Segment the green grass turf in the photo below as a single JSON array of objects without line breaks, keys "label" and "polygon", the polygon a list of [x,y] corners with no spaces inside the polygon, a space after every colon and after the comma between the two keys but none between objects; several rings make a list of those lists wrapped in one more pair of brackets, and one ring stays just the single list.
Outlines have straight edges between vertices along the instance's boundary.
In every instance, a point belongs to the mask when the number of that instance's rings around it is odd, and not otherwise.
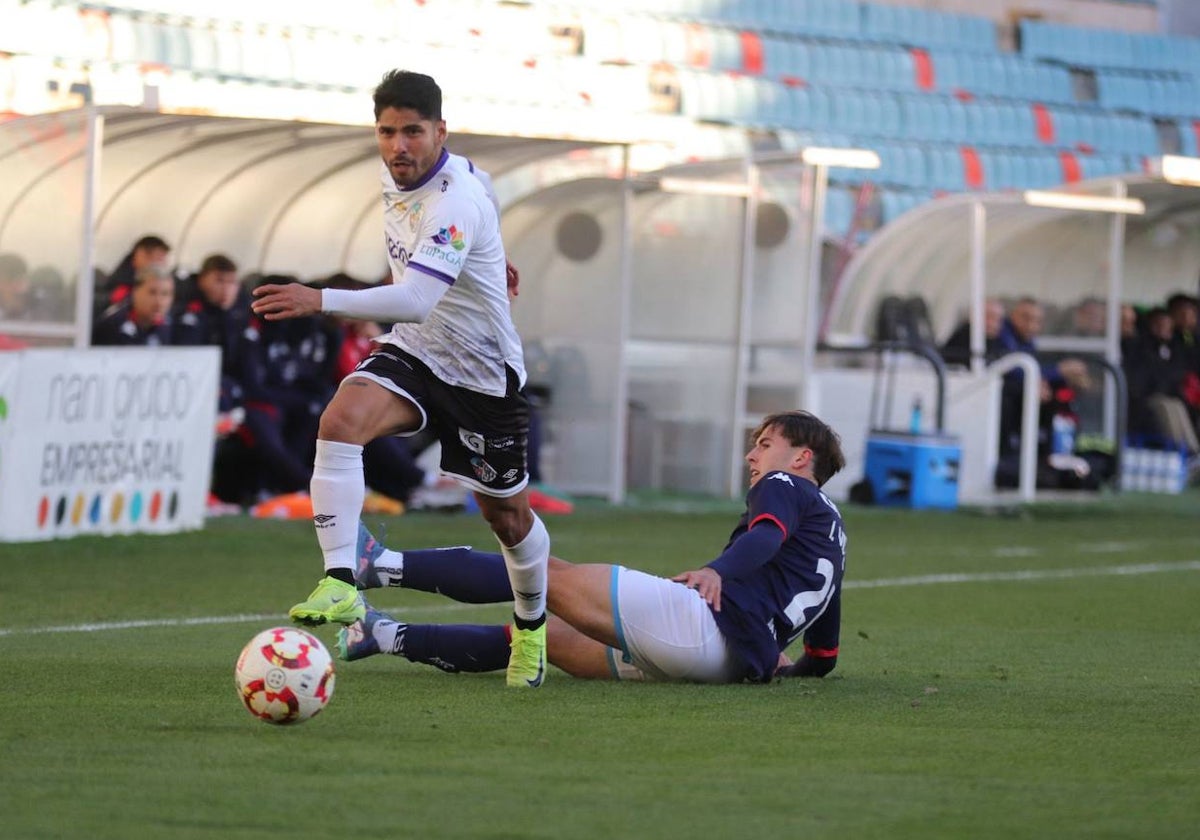
[{"label": "green grass turf", "polygon": [[[1177,498],[1134,496],[1083,506],[1049,506],[1010,514],[924,513],[846,507],[849,558],[840,666],[827,680],[717,687],[582,682],[555,671],[538,692],[508,692],[500,674],[452,676],[387,656],[339,666],[335,697],[323,715],[299,727],[273,728],[246,715],[234,691],[231,669],[240,646],[307,593],[321,572],[309,524],[232,519],[211,521],[204,532],[0,546],[0,838],[260,838],[264,837],[515,838],[1111,838],[1196,836],[1200,822],[1200,570],[1185,565],[1200,560],[1200,494]],[[624,511],[587,503],[573,516],[548,519],[556,554],[575,561],[612,561],[667,574],[705,562],[718,551],[739,509],[719,502],[694,508],[648,498]],[[413,515],[384,521],[392,545],[493,544],[479,517]],[[414,620],[484,622],[504,620],[504,607],[452,607],[435,596],[390,590],[372,600]],[[1101,569],[1148,563],[1176,565],[1156,573],[866,586],[870,581],[942,574]],[[278,615],[205,624],[71,632],[32,630],[94,622],[239,616]]]}]

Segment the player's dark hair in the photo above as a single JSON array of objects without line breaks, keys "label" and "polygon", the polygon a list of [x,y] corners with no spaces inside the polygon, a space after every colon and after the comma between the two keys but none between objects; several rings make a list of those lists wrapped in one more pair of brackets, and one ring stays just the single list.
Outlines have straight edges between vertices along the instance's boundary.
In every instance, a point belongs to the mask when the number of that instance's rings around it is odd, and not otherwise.
[{"label": "player's dark hair", "polygon": [[1173,314],[1185,307],[1200,305],[1200,301],[1196,298],[1184,292],[1177,292],[1170,295],[1166,301],[1165,306],[1168,311]]},{"label": "player's dark hair", "polygon": [[391,70],[385,74],[373,94],[375,120],[387,108],[415,110],[423,119],[436,121],[442,119],[442,91],[433,78],[427,75],[405,70]]},{"label": "player's dark hair", "polygon": [[217,272],[224,273],[237,271],[237,266],[230,258],[223,254],[214,254],[205,258],[198,273],[202,276],[211,272]]},{"label": "player's dark hair", "polygon": [[131,251],[144,250],[157,250],[170,251],[170,247],[164,239],[156,235],[148,235],[142,237],[136,241]]},{"label": "player's dark hair", "polygon": [[753,440],[757,440],[767,429],[774,429],[792,446],[809,448],[814,452],[813,472],[816,483],[821,486],[845,466],[845,457],[842,451],[840,437],[826,424],[811,413],[801,410],[795,410],[768,415],[753,432]]}]

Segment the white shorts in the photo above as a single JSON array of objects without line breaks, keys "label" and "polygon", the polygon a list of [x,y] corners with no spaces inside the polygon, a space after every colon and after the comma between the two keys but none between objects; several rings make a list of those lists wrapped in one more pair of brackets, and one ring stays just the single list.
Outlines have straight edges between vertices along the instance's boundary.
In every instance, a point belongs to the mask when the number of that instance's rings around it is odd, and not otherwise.
[{"label": "white shorts", "polygon": [[698,592],[674,581],[618,566],[612,568],[611,591],[615,632],[620,643],[620,651],[610,649],[610,666],[616,679],[636,678],[627,668],[632,664],[650,680],[728,683],[736,680],[744,667],[734,656],[717,626],[710,609]]}]

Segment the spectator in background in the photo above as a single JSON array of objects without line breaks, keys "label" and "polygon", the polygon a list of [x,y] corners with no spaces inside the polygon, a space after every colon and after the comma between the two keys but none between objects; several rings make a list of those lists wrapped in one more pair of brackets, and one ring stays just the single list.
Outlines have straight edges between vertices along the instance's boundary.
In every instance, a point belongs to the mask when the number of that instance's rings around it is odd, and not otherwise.
[{"label": "spectator in background", "polygon": [[1172,321],[1172,336],[1177,349],[1182,355],[1182,361],[1187,370],[1200,373],[1200,302],[1196,298],[1183,293],[1175,293],[1166,300],[1166,309]]},{"label": "spectator in background", "polygon": [[205,259],[197,273],[180,284],[175,316],[175,344],[187,346],[215,346],[221,349],[221,374],[218,401],[217,440],[213,462],[212,493],[216,501],[210,500],[210,512],[234,510],[217,503],[248,505],[252,500],[258,482],[253,470],[247,468],[245,450],[235,433],[244,419],[244,387],[241,381],[243,356],[250,351],[248,345],[258,339],[258,332],[250,328],[251,315],[249,294],[239,281],[237,265],[224,254],[212,254]]},{"label": "spectator in background", "polygon": [[1126,367],[1132,416],[1137,415],[1137,424],[1131,423],[1131,428],[1150,433],[1159,438],[1170,448],[1180,448],[1193,455],[1200,451],[1196,425],[1183,397],[1183,390],[1188,372],[1185,355],[1174,334],[1174,323],[1167,309],[1158,307],[1145,314],[1146,332],[1136,346],[1130,359],[1126,360]]},{"label": "spectator in background", "polygon": [[31,306],[30,280],[27,263],[22,257],[14,253],[2,253],[0,257],[0,321],[28,320],[32,317]]},{"label": "spectator in background", "polygon": [[137,274],[144,268],[153,267],[157,268],[162,272],[167,272],[170,247],[160,236],[148,235],[140,238],[108,277],[102,295],[97,295],[97,306],[101,308],[122,302],[127,298],[132,291]]},{"label": "spectator in background", "polygon": [[243,389],[240,381],[242,352],[251,318],[249,293],[239,282],[237,265],[225,255],[215,254],[204,259],[199,272],[181,285],[175,320],[175,344],[188,346],[205,345],[218,347],[222,350],[220,412],[230,412],[243,403]]},{"label": "spectator in background", "polygon": [[110,306],[94,326],[92,340],[93,345],[138,346],[162,346],[171,344],[173,335],[171,313],[175,290],[175,280],[169,273],[153,264],[143,268],[135,275],[131,292],[124,301]]},{"label": "spectator in background", "polygon": [[[1040,303],[1031,297],[1024,297],[1016,302],[1001,328],[998,343],[1003,353],[1023,352],[1033,356],[1041,369],[1038,448],[1039,486],[1050,486],[1053,473],[1045,471],[1051,456],[1071,456],[1073,449],[1074,428],[1078,421],[1071,404],[1074,398],[1073,389],[1087,390],[1091,384],[1086,365],[1082,360],[1070,358],[1052,362],[1044,361],[1039,354],[1036,341],[1041,334],[1044,322],[1044,310]],[[1021,439],[1021,420],[1024,403],[1024,371],[1018,368],[1004,375],[1001,396],[999,461],[996,479],[999,486],[1015,486]],[[1069,439],[1052,435],[1052,428],[1056,418],[1068,420],[1073,430]],[[1067,451],[1059,452],[1060,440]]]},{"label": "spectator in background", "polygon": [[[1005,313],[1003,304],[998,298],[988,298],[984,305],[985,361],[990,362],[1002,355],[1003,351],[999,342],[1000,331],[1004,323]],[[971,358],[970,335],[970,322],[968,318],[959,324],[940,349],[945,363],[965,366],[969,366]]]},{"label": "spectator in background", "polygon": [[[238,434],[252,456],[259,485],[256,489],[259,494],[285,494],[307,489],[310,480],[319,418],[334,391],[333,372],[338,356],[340,337],[336,325],[319,315],[278,321],[261,321],[254,316],[249,324],[258,337],[246,343],[240,366],[240,379],[245,389],[245,419]],[[262,279],[263,284],[282,285],[298,282],[296,278],[269,276]]]},{"label": "spectator in background", "polygon": [[1107,310],[1104,301],[1094,296],[1089,296],[1084,298],[1070,310],[1062,329],[1063,334],[1078,337],[1098,338],[1103,337],[1106,331],[1106,318]]},{"label": "spectator in background", "polygon": [[37,321],[60,322],[71,321],[73,317],[73,303],[71,291],[61,271],[51,265],[42,265],[32,269],[29,276],[30,286],[30,305],[31,319]]}]

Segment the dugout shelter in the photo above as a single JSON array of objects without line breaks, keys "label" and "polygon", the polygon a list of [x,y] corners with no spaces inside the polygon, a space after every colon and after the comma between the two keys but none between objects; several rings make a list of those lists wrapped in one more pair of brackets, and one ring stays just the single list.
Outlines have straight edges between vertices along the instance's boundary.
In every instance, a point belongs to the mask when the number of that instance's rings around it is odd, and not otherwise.
[{"label": "dugout shelter", "polygon": [[[861,473],[869,379],[849,356],[821,351],[826,341],[868,342],[873,308],[884,294],[920,294],[929,302],[936,330],[945,333],[985,288],[1013,295],[1029,289],[1065,302],[1091,290],[1112,301],[1156,299],[1169,289],[1194,288],[1199,261],[1194,190],[1141,174],[1081,189],[1110,193],[1119,186],[1146,202],[1146,214],[1115,222],[1089,213],[1031,208],[1007,195],[950,196],[920,207],[871,237],[843,272],[837,254],[821,256],[825,167],[803,163],[804,138],[785,138],[762,154],[745,133],[666,116],[616,133],[612,123],[527,123],[521,137],[505,133],[505,113],[482,111],[450,124],[450,147],[492,173],[502,205],[506,246],[523,279],[513,314],[527,344],[531,381],[548,389],[546,478],[564,490],[621,500],[629,487],[648,486],[716,495],[739,495],[745,434],[766,412],[802,405],[831,420],[843,435],[851,464],[829,489],[838,498]],[[18,251],[60,300],[57,318],[0,325],[0,330],[28,343],[87,344],[94,272],[113,268],[139,235],[156,233],[172,244],[174,263],[189,272],[210,252],[227,253],[245,273],[292,274],[311,282],[340,272],[369,281],[385,275],[375,152],[369,124],[233,118],[128,108],[91,108],[10,120],[0,125],[0,251]],[[946,427],[976,427],[980,405],[952,390]],[[1112,349],[1112,335],[1086,345],[1102,354]],[[962,387],[990,393],[996,377]],[[974,478],[963,501],[988,488]]]}]

